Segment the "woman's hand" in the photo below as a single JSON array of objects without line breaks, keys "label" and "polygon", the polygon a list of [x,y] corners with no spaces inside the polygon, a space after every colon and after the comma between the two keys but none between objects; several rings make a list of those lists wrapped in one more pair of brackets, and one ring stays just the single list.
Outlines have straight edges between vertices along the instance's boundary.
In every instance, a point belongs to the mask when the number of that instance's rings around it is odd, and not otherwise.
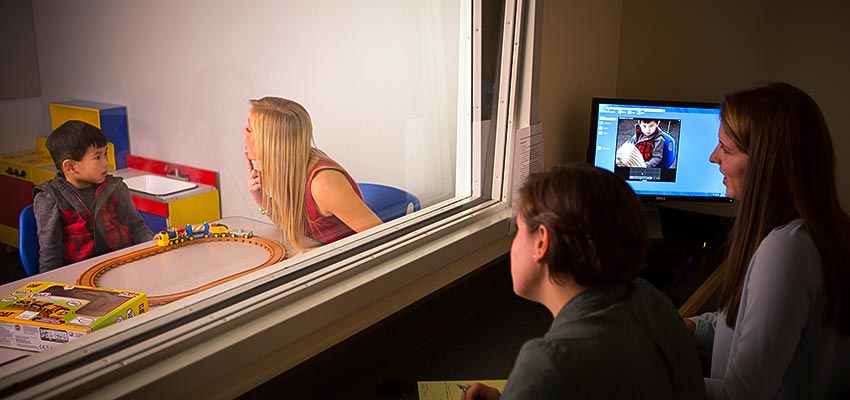
[{"label": "woman's hand", "polygon": [[464,393],[464,395],[461,400],[499,400],[502,394],[496,389],[492,387],[479,383],[473,383]]},{"label": "woman's hand", "polygon": [[245,157],[247,163],[248,171],[246,178],[246,185],[253,199],[257,205],[262,206],[262,184],[261,171],[255,170],[252,161],[248,157],[246,152]]}]

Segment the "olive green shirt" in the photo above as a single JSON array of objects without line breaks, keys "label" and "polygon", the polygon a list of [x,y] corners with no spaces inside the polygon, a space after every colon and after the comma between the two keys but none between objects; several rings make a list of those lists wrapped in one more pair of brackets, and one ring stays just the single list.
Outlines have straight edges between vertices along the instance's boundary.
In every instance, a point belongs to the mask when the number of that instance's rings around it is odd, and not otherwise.
[{"label": "olive green shirt", "polygon": [[627,398],[632,399],[704,399],[703,377],[697,353],[691,338],[670,299],[644,280],[638,279],[628,284],[591,288],[577,295],[562,308],[545,336],[527,342],[521,349],[502,396],[502,400],[519,399]]}]

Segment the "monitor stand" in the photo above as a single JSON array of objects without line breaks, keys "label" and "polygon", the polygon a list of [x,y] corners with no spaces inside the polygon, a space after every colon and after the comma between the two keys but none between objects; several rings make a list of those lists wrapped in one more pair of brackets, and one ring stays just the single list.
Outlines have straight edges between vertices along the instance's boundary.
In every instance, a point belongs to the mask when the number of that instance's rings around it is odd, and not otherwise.
[{"label": "monitor stand", "polygon": [[662,239],[663,237],[659,205],[656,203],[645,204],[645,203],[641,205],[642,212],[648,233],[649,239]]}]

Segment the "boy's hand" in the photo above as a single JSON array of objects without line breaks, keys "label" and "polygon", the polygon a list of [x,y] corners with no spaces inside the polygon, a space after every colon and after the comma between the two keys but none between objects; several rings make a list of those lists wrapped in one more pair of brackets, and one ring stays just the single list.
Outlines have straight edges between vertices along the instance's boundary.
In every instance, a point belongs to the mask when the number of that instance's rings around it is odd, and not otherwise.
[{"label": "boy's hand", "polygon": [[253,199],[257,205],[262,205],[262,188],[261,171],[255,170],[252,161],[248,157],[247,153],[248,152],[244,153],[248,169],[248,172],[246,178],[246,185],[248,189],[251,194]]}]

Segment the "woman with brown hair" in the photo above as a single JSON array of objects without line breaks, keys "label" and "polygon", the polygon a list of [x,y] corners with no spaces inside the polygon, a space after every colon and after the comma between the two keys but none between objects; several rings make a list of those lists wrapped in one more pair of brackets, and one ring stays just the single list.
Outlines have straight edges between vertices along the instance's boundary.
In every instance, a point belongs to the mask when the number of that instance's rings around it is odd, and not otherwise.
[{"label": "woman with brown hair", "polygon": [[[704,393],[701,370],[696,352],[676,310],[669,298],[637,276],[645,264],[648,240],[638,198],[625,181],[610,171],[587,165],[575,165],[554,167],[550,172],[531,175],[518,193],[517,232],[511,248],[511,271],[514,293],[545,306],[555,318],[548,332],[541,338],[528,341],[521,349],[505,388],[503,399],[626,398],[678,399],[700,399]],[[496,389],[477,383],[467,389],[464,399],[497,399],[501,396]]]},{"label": "woman with brown hair", "polygon": [[832,142],[823,116],[815,101],[803,91],[786,83],[771,83],[726,94],[722,100],[718,146],[709,159],[719,165],[729,195],[739,206],[732,231],[730,252],[722,266],[725,270],[718,312],[684,320],[698,346],[712,352],[711,376],[706,379],[707,398],[848,398],[850,394],[850,255],[850,220],[840,206],[836,190]]},{"label": "woman with brown hair", "polygon": [[265,97],[258,100],[252,100],[247,124],[243,129],[248,167],[246,182],[254,201],[259,205],[261,213],[268,216],[281,230],[285,241],[291,244],[297,251],[332,242],[381,224],[381,220],[364,202],[357,183],[342,167],[314,145],[311,119],[305,108],[294,101],[275,97]]}]

